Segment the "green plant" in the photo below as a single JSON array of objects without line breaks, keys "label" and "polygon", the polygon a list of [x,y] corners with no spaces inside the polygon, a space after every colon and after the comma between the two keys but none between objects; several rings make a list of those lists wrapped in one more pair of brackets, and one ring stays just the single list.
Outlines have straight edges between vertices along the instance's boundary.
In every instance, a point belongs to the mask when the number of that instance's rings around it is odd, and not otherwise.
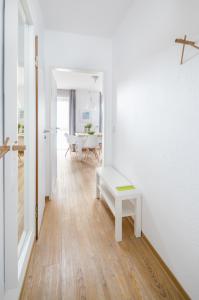
[{"label": "green plant", "polygon": [[84,126],[85,132],[89,133],[90,132],[92,127],[92,123],[88,123]]},{"label": "green plant", "polygon": [[18,123],[18,133],[24,133],[24,125],[20,123]]},{"label": "green plant", "polygon": [[91,129],[92,127],[92,123],[87,123],[84,127],[87,129]]}]

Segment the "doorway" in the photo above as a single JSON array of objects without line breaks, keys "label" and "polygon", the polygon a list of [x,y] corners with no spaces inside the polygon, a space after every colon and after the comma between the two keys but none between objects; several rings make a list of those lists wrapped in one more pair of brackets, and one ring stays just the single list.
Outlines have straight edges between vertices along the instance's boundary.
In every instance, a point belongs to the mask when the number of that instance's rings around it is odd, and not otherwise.
[{"label": "doorway", "polygon": [[[103,76],[103,72],[84,71],[58,68],[54,68],[52,72],[53,79],[52,83],[54,91],[52,93],[51,110],[50,115],[51,119],[49,128],[51,128],[50,156],[51,176],[50,182],[51,192],[51,197],[55,197],[57,179],[61,176],[61,172],[62,166],[67,160],[78,161],[85,164],[91,164],[96,167],[102,164],[104,155],[103,151],[104,129],[104,99]],[[56,131],[56,139],[54,135]],[[55,164],[55,158],[56,160],[56,167]],[[57,177],[55,179],[55,173]]]}]

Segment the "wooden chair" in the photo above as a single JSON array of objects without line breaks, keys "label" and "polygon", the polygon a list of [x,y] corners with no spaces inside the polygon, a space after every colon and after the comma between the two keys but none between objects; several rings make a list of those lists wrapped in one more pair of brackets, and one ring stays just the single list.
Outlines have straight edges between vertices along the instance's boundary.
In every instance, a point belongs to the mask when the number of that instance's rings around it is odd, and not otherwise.
[{"label": "wooden chair", "polygon": [[66,133],[65,132],[66,141],[67,139],[68,148],[65,154],[65,158],[66,157],[68,152],[70,151],[70,154],[72,158],[72,153],[75,153],[77,156],[77,137],[74,135],[69,135]]},{"label": "wooden chair", "polygon": [[85,159],[88,159],[89,154],[92,153],[93,153],[95,157],[99,162],[99,157],[97,149],[99,145],[98,138],[97,136],[93,135],[89,135],[86,140],[84,146],[83,150],[85,153]]}]

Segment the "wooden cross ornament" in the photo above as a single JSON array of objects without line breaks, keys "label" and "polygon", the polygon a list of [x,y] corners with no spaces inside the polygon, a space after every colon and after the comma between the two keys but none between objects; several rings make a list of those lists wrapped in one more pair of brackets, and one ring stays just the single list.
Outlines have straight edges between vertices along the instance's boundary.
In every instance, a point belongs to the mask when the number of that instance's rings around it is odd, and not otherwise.
[{"label": "wooden cross ornament", "polygon": [[182,50],[181,61],[180,63],[183,64],[183,62],[185,47],[186,45],[191,46],[199,50],[199,45],[198,47],[194,41],[190,41],[186,39],[187,37],[185,34],[184,39],[177,39],[176,38],[175,43],[182,44],[183,46]]}]

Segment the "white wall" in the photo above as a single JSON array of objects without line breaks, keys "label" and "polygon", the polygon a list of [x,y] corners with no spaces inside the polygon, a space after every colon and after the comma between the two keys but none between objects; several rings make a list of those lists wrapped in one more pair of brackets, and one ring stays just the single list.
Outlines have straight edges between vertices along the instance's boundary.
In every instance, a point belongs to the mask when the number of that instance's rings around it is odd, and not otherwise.
[{"label": "white wall", "polygon": [[135,0],[124,21],[115,35],[113,41],[114,100],[115,105],[114,120],[114,141],[113,145],[114,165],[131,180],[135,180],[143,192],[143,231],[168,266],[191,297],[195,300],[199,299],[199,287],[198,283],[199,273],[199,188],[198,182],[199,174],[199,56],[199,50],[186,48],[184,65],[179,65],[182,46],[174,44],[175,38],[188,34],[189,39],[198,40],[199,36],[198,28],[199,24],[198,14],[199,4],[196,0],[179,0],[157,1]]},{"label": "white wall", "polygon": [[[102,74],[100,73],[87,73],[73,72],[69,70],[67,71],[59,70],[55,70],[54,72],[54,76],[57,84],[57,88],[60,89],[87,89],[95,91],[101,91],[101,93],[103,88],[102,83]],[[95,81],[93,77],[94,76],[98,76],[98,79]]]},{"label": "white wall", "polygon": [[[112,44],[110,39],[85,36],[52,31],[45,31],[45,56],[47,83],[46,87],[47,91],[47,106],[50,101],[50,96],[51,68],[54,67],[66,68],[79,70],[104,71],[104,93],[105,97],[104,101],[105,105],[105,119],[107,123],[106,129],[105,142],[107,147],[106,150],[106,162],[110,161],[111,155],[111,117],[112,85]],[[49,157],[47,157],[48,166],[47,169],[47,174],[49,174]],[[49,183],[45,190],[49,193]],[[49,126],[49,118],[47,121],[47,126]],[[47,113],[48,117],[50,114],[48,111]]]}]

